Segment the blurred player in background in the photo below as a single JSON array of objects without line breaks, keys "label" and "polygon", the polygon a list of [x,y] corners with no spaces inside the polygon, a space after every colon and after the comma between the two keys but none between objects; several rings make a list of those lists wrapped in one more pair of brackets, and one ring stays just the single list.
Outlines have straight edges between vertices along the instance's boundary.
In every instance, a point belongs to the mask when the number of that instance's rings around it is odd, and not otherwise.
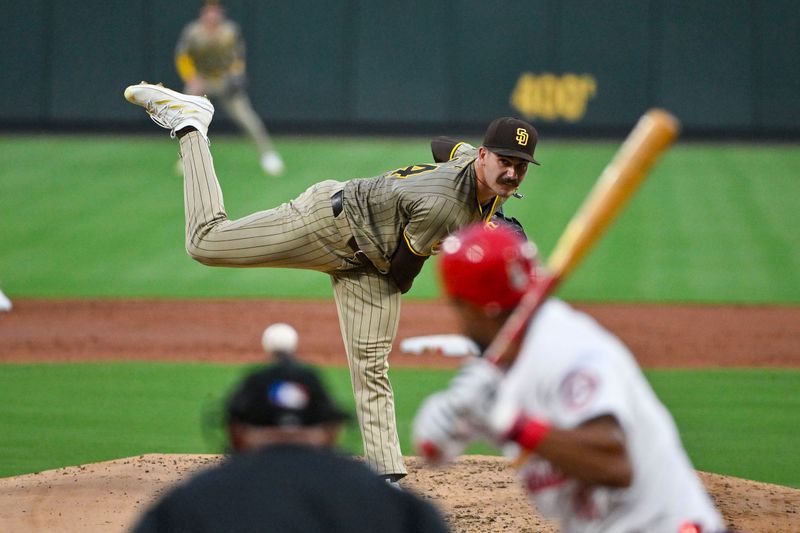
[{"label": "blurred player in background", "polygon": [[286,360],[253,372],[234,389],[226,405],[225,422],[231,455],[220,465],[201,472],[168,492],[143,515],[133,531],[139,533],[206,531],[225,532],[297,532],[387,533],[446,532],[447,527],[437,510],[430,504],[409,492],[395,489],[383,482],[365,465],[337,452],[334,447],[340,429],[347,416],[332,400],[314,371]]},{"label": "blurred player in background", "polygon": [[176,64],[178,72],[185,84],[185,92],[194,95],[206,95],[214,102],[221,102],[230,116],[250,136],[257,146],[261,156],[261,166],[268,175],[281,175],[284,170],[284,163],[276,150],[262,121],[253,108],[246,90],[247,79],[245,68],[245,45],[238,25],[225,17],[224,9],[217,0],[208,0],[202,8],[198,19],[188,24],[183,30],[176,48]]},{"label": "blurred player in background", "polygon": [[[656,533],[707,533],[724,531],[723,522],[684,451],[673,420],[650,387],[632,355],[620,341],[591,318],[552,297],[537,312],[516,347],[519,355],[506,373],[487,360],[472,357],[453,379],[449,388],[426,399],[414,419],[414,442],[421,454],[435,464],[453,460],[474,439],[483,438],[502,446],[511,457],[522,458],[518,476],[538,509],[545,517],[557,520],[564,532],[637,531]],[[494,229],[473,225],[448,238],[442,245],[440,268],[443,287],[457,312],[463,331],[485,350],[526,292],[544,279],[536,271],[535,247],[502,225]]]},{"label": "blurred player in background", "polygon": [[371,466],[393,484],[407,474],[397,430],[388,359],[398,328],[402,294],[408,292],[426,261],[450,232],[473,222],[494,223],[499,207],[516,192],[527,174],[529,163],[539,164],[533,158],[538,136],[532,125],[508,116],[491,121],[480,148],[456,142],[437,164],[416,164],[388,171],[377,176],[340,181],[325,180],[313,185],[292,201],[230,221],[209,147],[208,130],[214,110],[208,99],[181,94],[161,86],[143,83],[125,88],[127,100],[146,109],[152,120],[178,137],[184,169],[186,249],[193,259],[210,266],[303,268],[323,272],[330,276],[344,344],[346,349],[366,458]]}]

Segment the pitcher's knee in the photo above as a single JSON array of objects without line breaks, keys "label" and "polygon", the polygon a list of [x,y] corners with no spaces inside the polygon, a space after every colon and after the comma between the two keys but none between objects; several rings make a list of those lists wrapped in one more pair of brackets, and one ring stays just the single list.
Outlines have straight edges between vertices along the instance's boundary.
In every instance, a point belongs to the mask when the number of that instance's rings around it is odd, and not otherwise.
[{"label": "pitcher's knee", "polygon": [[186,251],[191,258],[196,261],[207,266],[214,266],[226,264],[230,262],[224,257],[223,252],[208,249],[203,247],[203,240],[195,242],[187,242]]}]

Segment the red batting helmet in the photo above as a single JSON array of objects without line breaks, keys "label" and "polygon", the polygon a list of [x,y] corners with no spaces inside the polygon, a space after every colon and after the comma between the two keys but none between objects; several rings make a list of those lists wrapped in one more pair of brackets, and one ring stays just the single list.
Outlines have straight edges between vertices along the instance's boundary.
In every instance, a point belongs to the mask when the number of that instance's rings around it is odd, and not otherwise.
[{"label": "red batting helmet", "polygon": [[506,310],[516,306],[524,294],[536,281],[536,248],[514,231],[504,225],[489,226],[479,223],[467,227],[450,236],[442,243],[439,273],[447,296],[469,302],[486,310]]}]

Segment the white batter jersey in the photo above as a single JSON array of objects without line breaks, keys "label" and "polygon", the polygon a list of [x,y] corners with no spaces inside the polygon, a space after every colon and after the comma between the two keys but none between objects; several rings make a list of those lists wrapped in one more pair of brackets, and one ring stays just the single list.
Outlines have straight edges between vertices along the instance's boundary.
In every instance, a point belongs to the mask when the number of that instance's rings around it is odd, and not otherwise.
[{"label": "white batter jersey", "polygon": [[587,315],[556,299],[550,299],[539,311],[529,328],[518,359],[510,369],[499,391],[498,402],[520,407],[529,415],[547,420],[555,426],[570,429],[598,416],[613,415],[623,429],[633,472],[632,484],[628,488],[589,487],[575,479],[565,477],[546,461],[535,456],[520,469],[521,479],[536,507],[546,517],[557,520],[564,532],[651,532],[680,533],[682,526],[691,523],[700,525],[703,533],[724,531],[723,521],[704,488],[683,448],[673,419],[650,387],[631,354],[621,342]]}]

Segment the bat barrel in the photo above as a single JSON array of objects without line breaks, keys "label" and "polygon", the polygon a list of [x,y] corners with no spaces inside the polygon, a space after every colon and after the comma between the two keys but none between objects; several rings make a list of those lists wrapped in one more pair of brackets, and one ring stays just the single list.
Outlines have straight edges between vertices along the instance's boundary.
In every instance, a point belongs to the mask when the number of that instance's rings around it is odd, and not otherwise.
[{"label": "bat barrel", "polygon": [[548,267],[556,277],[563,277],[579,263],[589,248],[596,242],[627,200],[632,196],[659,157],[673,142],[677,137],[680,129],[680,123],[674,116],[662,109],[652,109],[643,115],[611,161],[606,167],[587,198],[566,228],[549,258]]},{"label": "bat barrel", "polygon": [[516,357],[514,343],[523,333],[534,314],[554,289],[581,260],[590,247],[596,242],[620,210],[626,200],[630,198],[658,159],[677,137],[680,129],[680,123],[674,116],[662,109],[652,109],[642,116],[598,179],[594,187],[569,223],[550,256],[548,263],[549,277],[534,285],[533,290],[526,295],[505,323],[485,352],[484,357],[501,366],[509,366]]}]

